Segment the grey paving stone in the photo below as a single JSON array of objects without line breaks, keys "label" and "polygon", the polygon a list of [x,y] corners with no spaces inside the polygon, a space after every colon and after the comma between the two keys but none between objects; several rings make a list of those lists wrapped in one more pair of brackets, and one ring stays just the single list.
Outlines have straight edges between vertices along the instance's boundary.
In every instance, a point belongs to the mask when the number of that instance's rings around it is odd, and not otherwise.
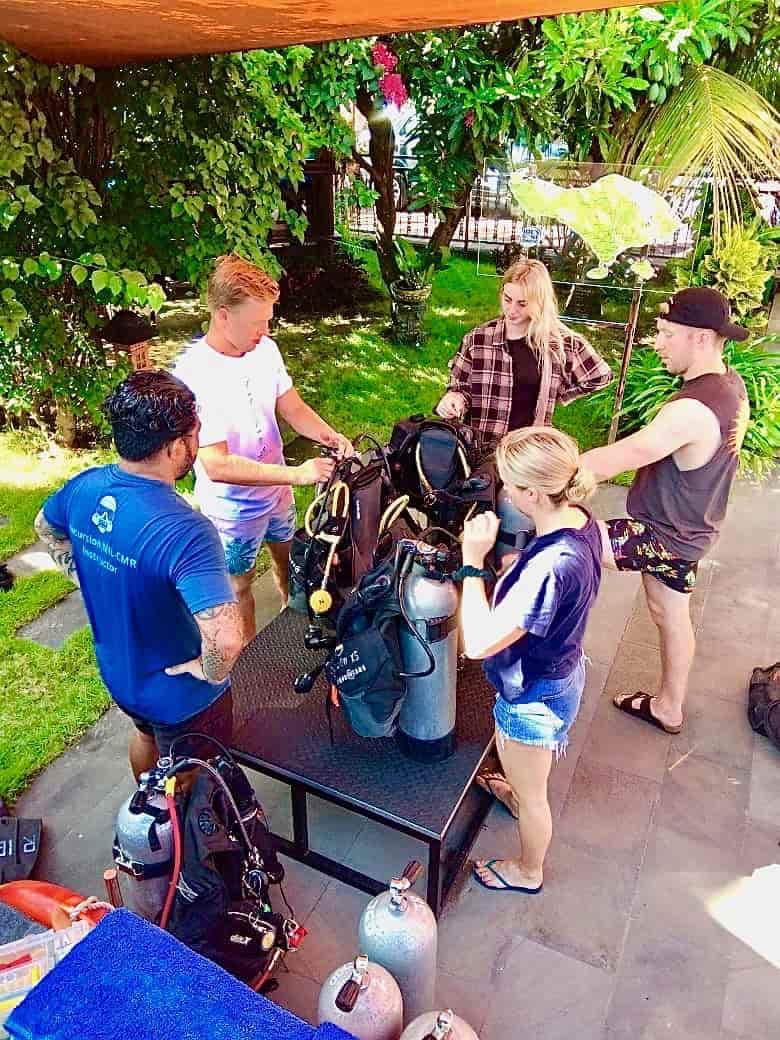
[{"label": "grey paving stone", "polygon": [[653,810],[659,795],[660,784],[637,776],[621,772],[609,766],[590,761],[584,754],[578,764],[558,826],[558,836],[569,844],[583,848],[610,861],[621,862],[639,866],[643,855]]},{"label": "grey paving stone", "polygon": [[655,819],[658,826],[669,828],[703,843],[713,844],[716,848],[732,846],[738,848],[742,840],[745,825],[749,786],[749,775],[743,770],[735,769],[692,754],[680,762],[678,766],[668,771],[663,784]]},{"label": "grey paving stone", "polygon": [[309,933],[300,949],[296,952],[295,969],[320,983],[337,967],[353,959],[358,953],[357,927],[361,915],[371,896],[332,879],[304,921]]},{"label": "grey paving stone", "polygon": [[749,608],[734,599],[733,594],[711,591],[707,599],[706,607],[699,626],[698,633],[701,638],[720,642],[721,655],[725,648],[733,646],[748,646],[763,647],[768,632],[770,607],[755,605]]},{"label": "grey paving stone", "polygon": [[253,582],[252,589],[255,602],[255,616],[257,631],[261,630],[277,616],[281,608],[279,595],[274,584],[271,570],[267,570]]},{"label": "grey paving stone", "polygon": [[756,734],[754,738],[754,750],[750,780],[750,788],[749,811],[750,817],[763,823],[776,826],[780,825],[780,751],[767,739]]},{"label": "grey paving stone", "polygon": [[55,569],[54,564],[43,541],[38,539],[35,543],[17,553],[5,561],[15,576],[28,576],[42,571]]},{"label": "grey paving stone", "polygon": [[713,920],[708,908],[730,882],[729,875],[687,872],[643,876],[633,913],[627,942],[607,1020],[607,1039],[613,1040],[658,1040],[662,1037],[677,1037],[695,1040],[711,1040],[720,1033],[726,979],[729,971],[729,955],[735,941]]},{"label": "grey paving stone", "polygon": [[621,953],[631,904],[637,881],[637,868],[606,860],[588,851],[554,838],[545,864],[545,887],[542,893],[533,897],[486,891],[470,878],[463,893],[487,914],[493,914],[496,903],[501,900],[505,917],[504,934],[521,935],[599,968],[614,971]]},{"label": "grey paving stone", "polygon": [[[633,612],[628,622],[625,632],[625,638],[627,642],[641,644],[653,647],[659,647],[659,632],[651,617],[642,590],[637,597]],[[705,570],[704,575],[700,577],[691,598],[690,608],[691,620],[694,632],[698,631],[704,615],[705,603],[709,581],[709,572]]]},{"label": "grey paving stone", "polygon": [[615,984],[614,975],[531,941],[526,941],[514,947],[507,958],[504,971],[492,995],[488,1014],[480,1034],[481,1040],[505,1040],[509,1037],[521,1037],[528,1040],[568,1040],[572,1037],[600,1037],[603,1032],[608,1003]]},{"label": "grey paving stone", "polygon": [[[307,923],[315,906],[322,897],[329,883],[328,878],[304,864],[281,854],[281,861],[285,870],[285,878],[282,886],[287,900],[292,908],[296,920],[303,924]],[[271,893],[275,911],[286,913],[287,909],[278,889],[272,888]]]},{"label": "grey paving stone", "polygon": [[618,693],[637,690],[654,691],[659,669],[658,652],[651,648],[623,643],[606,685],[605,690],[590,727],[584,751],[589,761],[597,762],[657,782],[661,780],[665,771],[670,738],[658,730],[617,710],[612,703],[612,698]]},{"label": "grey paving stone", "polygon": [[343,859],[344,864],[379,880],[390,879],[412,859],[419,860],[426,869],[424,876],[417,883],[417,890],[424,893],[427,876],[427,867],[428,848],[424,843],[368,819]]},{"label": "grey paving stone", "polygon": [[19,638],[28,639],[53,649],[60,649],[70,636],[86,627],[89,623],[80,592],[74,591],[58,603],[46,610],[33,621],[21,627],[17,632]]},{"label": "grey paving stone", "polygon": [[669,758],[669,766],[680,758],[690,753],[725,765],[744,770],[750,768],[753,751],[753,734],[748,722],[744,704],[721,698],[712,693],[699,692],[694,676],[685,706],[685,724],[681,733],[672,737]]},{"label": "grey paving stone", "polygon": [[743,859],[740,853],[739,839],[722,844],[707,840],[699,840],[691,834],[668,825],[662,826],[654,824],[650,827],[643,865],[643,876],[655,873],[684,872],[697,869],[703,872],[728,873],[733,877],[738,877],[743,871]]},{"label": "grey paving stone", "polygon": [[450,1008],[477,1033],[485,1040],[484,1023],[490,1009],[494,1003],[495,984],[491,982],[478,982],[472,979],[466,979],[441,971],[437,975],[436,992],[436,1005],[438,1009]]},{"label": "grey paving stone", "polygon": [[746,704],[748,684],[753,670],[756,666],[765,666],[775,659],[766,653],[766,641],[751,640],[745,641],[717,636],[699,634],[689,679],[689,689],[701,694],[711,693],[720,698],[735,702],[744,708]]},{"label": "grey paving stone", "polygon": [[438,962],[440,971],[452,975],[473,985],[482,987],[495,984],[502,974],[507,956],[515,944],[524,942],[525,938],[516,924],[516,908],[511,905],[514,897],[508,894],[487,893],[468,879],[455,899],[449,899],[439,920]]},{"label": "grey paving stone", "polygon": [[638,575],[618,573],[604,570],[598,597],[588,619],[584,642],[585,653],[595,662],[607,665],[611,664],[631,616],[637,596],[641,594],[641,580]]},{"label": "grey paving stone", "polygon": [[287,956],[288,971],[280,970],[275,976],[278,983],[277,989],[267,995],[269,999],[311,1025],[317,1025],[317,1007],[320,988],[320,983],[299,972],[299,950]]},{"label": "grey paving stone", "polygon": [[740,860],[744,873],[749,874],[755,870],[770,866],[774,867],[780,865],[780,824],[764,824],[749,817],[746,826],[742,844],[740,850]]}]

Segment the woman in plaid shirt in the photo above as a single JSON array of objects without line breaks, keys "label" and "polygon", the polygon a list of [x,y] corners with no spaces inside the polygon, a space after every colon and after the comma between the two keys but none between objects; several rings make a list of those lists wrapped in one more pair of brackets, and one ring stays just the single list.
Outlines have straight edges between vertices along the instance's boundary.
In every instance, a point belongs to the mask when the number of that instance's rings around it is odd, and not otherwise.
[{"label": "woman in plaid shirt", "polygon": [[612,370],[586,340],[561,322],[552,283],[546,267],[538,260],[525,259],[512,264],[502,278],[501,303],[502,316],[476,328],[464,337],[460,349],[451,362],[451,375],[447,390],[435,409],[441,417],[466,420],[481,434],[486,443],[495,444],[507,431],[521,427],[550,425],[556,403],[565,404],[608,385],[613,378]]}]

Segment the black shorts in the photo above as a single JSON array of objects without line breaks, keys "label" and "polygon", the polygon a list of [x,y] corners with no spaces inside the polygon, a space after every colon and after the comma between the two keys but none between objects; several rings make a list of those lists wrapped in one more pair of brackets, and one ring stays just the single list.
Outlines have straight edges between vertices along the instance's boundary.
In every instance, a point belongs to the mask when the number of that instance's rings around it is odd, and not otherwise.
[{"label": "black shorts", "polygon": [[649,525],[629,517],[606,520],[606,524],[616,565],[619,570],[637,571],[651,575],[675,591],[688,594],[693,591],[696,581],[698,562],[684,560],[673,555],[663,545]]},{"label": "black shorts", "polygon": [[[176,723],[155,723],[143,720],[130,712],[122,709],[133,721],[137,729],[145,735],[154,737],[161,757],[168,755],[172,742],[180,736],[191,733],[201,733],[214,738],[229,749],[232,741],[232,727],[233,713],[232,690],[229,688],[204,710],[189,719]],[[216,749],[209,741],[194,738],[177,742],[175,753],[200,758],[214,757]]]}]

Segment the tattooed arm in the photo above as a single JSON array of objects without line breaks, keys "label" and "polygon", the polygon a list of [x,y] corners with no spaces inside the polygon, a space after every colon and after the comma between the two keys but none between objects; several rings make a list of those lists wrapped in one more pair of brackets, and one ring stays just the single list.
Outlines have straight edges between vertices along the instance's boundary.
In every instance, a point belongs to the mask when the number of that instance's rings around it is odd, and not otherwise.
[{"label": "tattooed arm", "polygon": [[228,602],[198,612],[194,616],[201,633],[202,643],[201,657],[166,668],[166,674],[175,675],[187,672],[199,679],[214,683],[221,683],[228,675],[243,646],[241,618],[238,603]]},{"label": "tattooed arm", "polygon": [[69,578],[75,585],[80,585],[72,552],[72,544],[66,533],[50,525],[41,509],[34,520],[34,528],[39,537],[45,544],[48,552],[57,568]]}]

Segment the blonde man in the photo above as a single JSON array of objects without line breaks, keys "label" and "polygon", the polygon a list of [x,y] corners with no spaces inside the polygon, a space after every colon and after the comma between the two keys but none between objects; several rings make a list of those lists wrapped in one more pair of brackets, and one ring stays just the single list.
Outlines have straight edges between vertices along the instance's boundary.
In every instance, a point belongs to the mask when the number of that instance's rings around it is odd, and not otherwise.
[{"label": "blonde man", "polygon": [[257,554],[263,542],[268,545],[275,581],[282,603],[286,604],[290,545],[296,525],[292,487],[317,483],[330,475],[334,462],[318,457],[297,466],[286,466],[278,420],[279,416],[301,435],[344,454],[352,451],[350,440],[334,430],[303,401],[294,387],[276,343],[267,334],[279,292],[278,284],[257,268],[235,254],[218,258],[206,291],[211,320],[206,335],[190,346],[175,366],[175,374],[196,394],[201,424],[195,495],[202,512],[213,521],[223,545],[230,579],[239,602],[245,643],[255,635],[255,607],[252,590]]}]

